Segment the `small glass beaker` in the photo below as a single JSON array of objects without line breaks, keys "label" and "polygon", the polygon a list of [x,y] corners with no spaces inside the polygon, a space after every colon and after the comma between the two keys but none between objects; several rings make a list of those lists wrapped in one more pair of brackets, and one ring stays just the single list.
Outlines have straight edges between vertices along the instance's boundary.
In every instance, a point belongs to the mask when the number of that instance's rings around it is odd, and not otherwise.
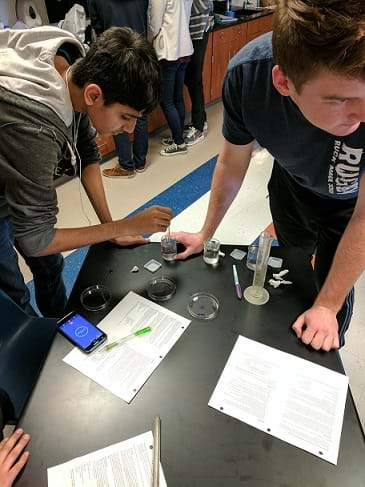
[{"label": "small glass beaker", "polygon": [[174,261],[177,253],[177,242],[175,238],[168,234],[161,237],[161,254],[163,259],[167,261]]},{"label": "small glass beaker", "polygon": [[204,251],[203,258],[206,263],[211,265],[215,265],[218,263],[219,259],[220,242],[217,238],[213,238],[204,242]]},{"label": "small glass beaker", "polygon": [[256,263],[259,245],[258,247],[258,244],[253,244],[248,246],[248,249],[246,261],[246,265],[248,269],[255,271],[256,267]]}]

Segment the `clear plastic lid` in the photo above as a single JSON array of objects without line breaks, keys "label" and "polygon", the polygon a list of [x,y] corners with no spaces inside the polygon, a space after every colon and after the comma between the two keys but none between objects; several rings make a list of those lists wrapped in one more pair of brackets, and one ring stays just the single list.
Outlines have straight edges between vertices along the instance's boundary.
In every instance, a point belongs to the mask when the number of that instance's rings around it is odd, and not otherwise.
[{"label": "clear plastic lid", "polygon": [[217,298],[213,295],[205,292],[199,292],[190,296],[188,304],[188,311],[192,317],[204,320],[209,320],[213,319],[217,316],[219,308],[219,302]]},{"label": "clear plastic lid", "polygon": [[106,308],[110,304],[111,298],[111,294],[109,290],[104,286],[97,284],[87,288],[82,292],[80,296],[80,300],[82,305],[86,310],[93,311],[98,311]]},{"label": "clear plastic lid", "polygon": [[158,301],[165,301],[171,298],[175,294],[176,288],[176,284],[170,279],[166,277],[160,276],[162,277],[157,277],[149,281],[147,288],[147,293],[149,297],[153,300]]}]

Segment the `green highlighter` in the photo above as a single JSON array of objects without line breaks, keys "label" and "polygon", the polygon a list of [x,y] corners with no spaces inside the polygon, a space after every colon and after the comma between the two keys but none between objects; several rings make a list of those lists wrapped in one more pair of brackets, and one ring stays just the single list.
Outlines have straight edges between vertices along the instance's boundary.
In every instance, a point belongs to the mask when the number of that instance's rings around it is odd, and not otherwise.
[{"label": "green highlighter", "polygon": [[109,344],[108,344],[101,349],[100,352],[105,352],[109,351],[117,346],[123,344],[136,337],[143,335],[152,331],[152,329],[149,325],[148,327],[142,328],[131,334],[121,338]]}]

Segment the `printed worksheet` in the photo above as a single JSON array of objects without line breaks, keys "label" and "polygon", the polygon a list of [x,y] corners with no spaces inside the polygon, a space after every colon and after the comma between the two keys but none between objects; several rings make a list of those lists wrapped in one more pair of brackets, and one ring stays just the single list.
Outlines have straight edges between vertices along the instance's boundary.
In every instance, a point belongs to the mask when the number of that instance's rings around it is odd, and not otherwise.
[{"label": "printed worksheet", "polygon": [[337,462],[349,377],[302,359],[240,336],[235,345],[209,402],[209,406],[309,452],[334,464]]},{"label": "printed worksheet", "polygon": [[129,403],[188,327],[191,321],[144,298],[131,291],[120,302],[98,325],[108,336],[108,343],[133,333],[142,328],[151,327],[151,332],[136,337],[129,341],[106,352],[96,351],[89,356],[75,348],[62,360],[84,374],[117,396]]},{"label": "printed worksheet", "polygon": [[[52,467],[47,469],[48,487],[152,487],[153,436],[151,431],[122,442],[118,443],[92,453],[79,457],[57,466]],[[167,487],[166,480],[160,463],[160,487]]]}]

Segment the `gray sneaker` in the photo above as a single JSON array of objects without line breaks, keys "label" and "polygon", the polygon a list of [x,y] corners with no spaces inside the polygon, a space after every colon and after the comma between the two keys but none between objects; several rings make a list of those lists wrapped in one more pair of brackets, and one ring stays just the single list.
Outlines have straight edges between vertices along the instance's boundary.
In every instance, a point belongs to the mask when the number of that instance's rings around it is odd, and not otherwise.
[{"label": "gray sneaker", "polygon": [[174,143],[170,145],[161,150],[160,153],[161,156],[166,156],[183,155],[187,154],[187,148],[186,144],[184,144],[178,145]]},{"label": "gray sneaker", "polygon": [[185,143],[187,146],[191,146],[203,141],[205,137],[204,132],[202,132],[194,127],[190,127],[192,128],[186,134],[184,139]]}]

